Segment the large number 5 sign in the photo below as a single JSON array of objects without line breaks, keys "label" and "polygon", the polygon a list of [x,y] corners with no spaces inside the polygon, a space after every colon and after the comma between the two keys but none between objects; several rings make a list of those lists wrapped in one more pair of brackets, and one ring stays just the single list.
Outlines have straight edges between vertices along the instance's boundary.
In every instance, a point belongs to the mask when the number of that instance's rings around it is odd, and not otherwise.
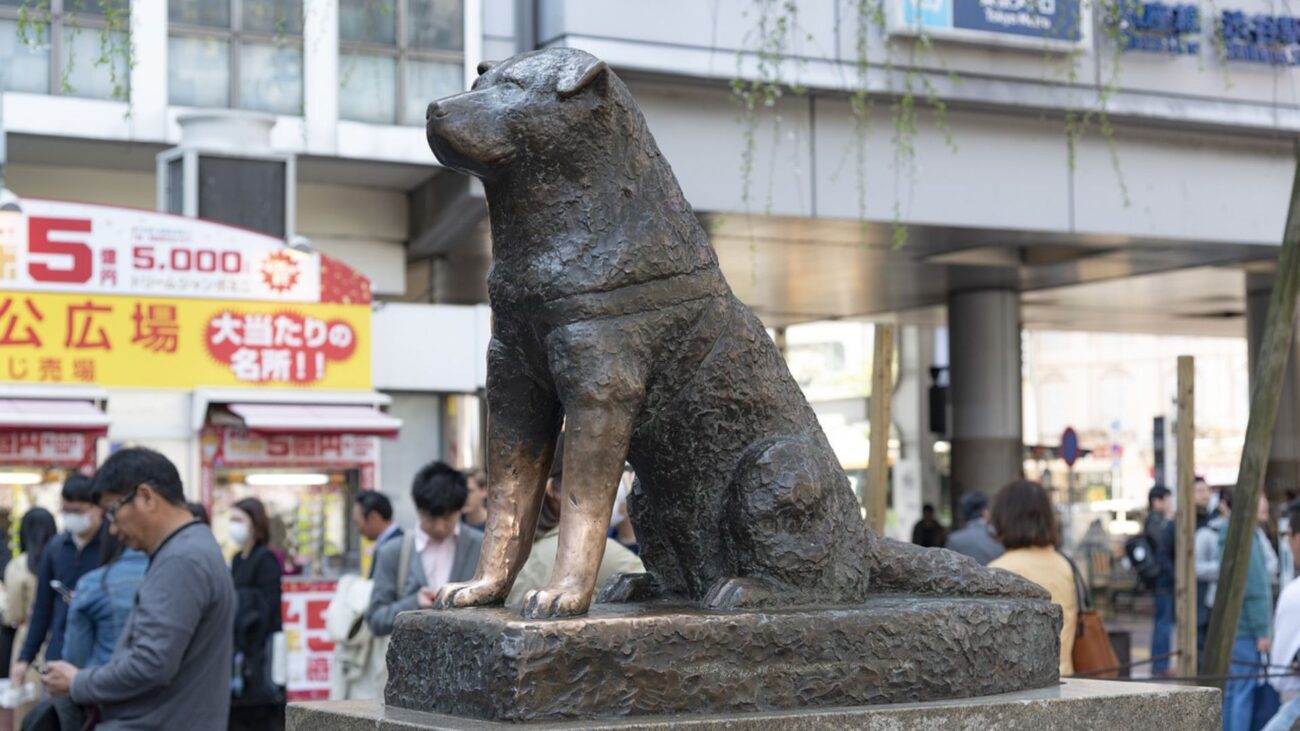
[{"label": "large number 5 sign", "polygon": [[32,217],[29,223],[29,273],[33,280],[42,282],[79,284],[89,281],[92,275],[94,262],[92,248],[74,234],[88,234],[92,231],[91,221],[86,219],[41,218]]}]

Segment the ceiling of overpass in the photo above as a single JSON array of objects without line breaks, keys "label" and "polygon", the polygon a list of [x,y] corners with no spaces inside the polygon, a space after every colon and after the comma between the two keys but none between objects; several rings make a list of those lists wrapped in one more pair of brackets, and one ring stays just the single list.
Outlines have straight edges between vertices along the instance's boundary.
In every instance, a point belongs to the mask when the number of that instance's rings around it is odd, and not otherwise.
[{"label": "ceiling of overpass", "polygon": [[1026,327],[1163,333],[1240,335],[1243,331],[1245,267],[1266,264],[1276,256],[1276,248],[1208,242],[1178,241],[919,226],[909,227],[905,246],[892,245],[893,226],[855,221],[702,215],[731,286],[771,327],[818,320],[887,316],[905,322],[936,324],[943,322],[943,306],[949,291],[997,287],[1022,291]]}]

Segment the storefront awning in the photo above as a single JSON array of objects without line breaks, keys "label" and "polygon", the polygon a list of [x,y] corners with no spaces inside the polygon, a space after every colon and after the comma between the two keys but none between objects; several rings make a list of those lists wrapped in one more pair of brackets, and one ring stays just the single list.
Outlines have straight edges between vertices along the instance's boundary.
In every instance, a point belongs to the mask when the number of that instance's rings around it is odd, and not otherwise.
[{"label": "storefront awning", "polygon": [[101,437],[106,435],[111,418],[89,401],[44,399],[0,399],[0,431],[17,431],[21,430],[67,432],[76,432]]},{"label": "storefront awning", "polygon": [[361,405],[317,404],[228,403],[227,407],[231,412],[242,419],[246,428],[251,431],[265,433],[330,433],[378,436],[395,439],[402,424],[401,420],[383,413],[373,406]]}]

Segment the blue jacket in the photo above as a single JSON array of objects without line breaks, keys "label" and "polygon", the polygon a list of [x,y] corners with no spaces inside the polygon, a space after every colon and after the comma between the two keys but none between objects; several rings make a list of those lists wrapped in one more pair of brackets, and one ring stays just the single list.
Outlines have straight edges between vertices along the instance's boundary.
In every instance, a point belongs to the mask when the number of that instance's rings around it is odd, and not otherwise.
[{"label": "blue jacket", "polygon": [[65,633],[68,605],[50,586],[51,580],[58,579],[71,590],[83,575],[100,565],[100,533],[96,534],[84,548],[79,549],[68,532],[62,532],[47,544],[41,555],[35,597],[29,620],[29,631],[20,654],[20,660],[31,663],[37,656],[48,636],[45,657],[46,661],[62,659],[62,647]]},{"label": "blue jacket", "polygon": [[[1238,624],[1237,639],[1255,639],[1271,636],[1271,627],[1273,606],[1272,583],[1266,563],[1263,531],[1257,528],[1253,535],[1242,607]],[[1222,561],[1227,531],[1226,522],[1219,534],[1219,556]]]},{"label": "blue jacket", "polygon": [[133,607],[137,590],[148,567],[148,557],[142,552],[127,548],[117,560],[106,566],[90,571],[79,580],[69,612],[63,648],[63,659],[79,668],[93,667],[105,664],[112,655],[119,636]]}]

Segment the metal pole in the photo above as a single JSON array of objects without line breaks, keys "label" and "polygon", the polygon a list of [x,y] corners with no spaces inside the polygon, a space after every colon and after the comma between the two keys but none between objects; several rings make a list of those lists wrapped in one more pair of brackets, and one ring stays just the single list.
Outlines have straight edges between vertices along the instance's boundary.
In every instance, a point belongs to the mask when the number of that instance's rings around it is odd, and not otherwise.
[{"label": "metal pole", "polygon": [[[1257,501],[1263,485],[1281,393],[1284,373],[1290,354],[1296,319],[1297,294],[1300,290],[1300,168],[1298,164],[1293,185],[1276,275],[1256,362],[1248,423],[1230,519],[1205,649],[1204,674],[1212,676],[1226,675],[1244,596],[1246,575],[1253,541]],[[1295,158],[1300,163],[1300,141],[1296,141]]]},{"label": "metal pole", "polygon": [[1196,604],[1197,592],[1194,559],[1195,521],[1194,489],[1195,475],[1194,436],[1194,359],[1190,356],[1180,356],[1177,360],[1177,386],[1178,392],[1176,433],[1177,455],[1177,511],[1175,528],[1176,574],[1175,609],[1177,618],[1178,675],[1182,677],[1195,677],[1197,668],[1196,626],[1197,608]]},{"label": "metal pole", "polygon": [[888,445],[890,426],[894,329],[893,325],[876,325],[874,335],[872,384],[869,419],[870,426],[868,476],[865,494],[868,524],[877,535],[883,534],[887,509],[888,463]]},{"label": "metal pole", "polygon": [[4,93],[0,90],[0,191],[5,190],[5,166],[7,159],[6,132],[4,122]]}]

